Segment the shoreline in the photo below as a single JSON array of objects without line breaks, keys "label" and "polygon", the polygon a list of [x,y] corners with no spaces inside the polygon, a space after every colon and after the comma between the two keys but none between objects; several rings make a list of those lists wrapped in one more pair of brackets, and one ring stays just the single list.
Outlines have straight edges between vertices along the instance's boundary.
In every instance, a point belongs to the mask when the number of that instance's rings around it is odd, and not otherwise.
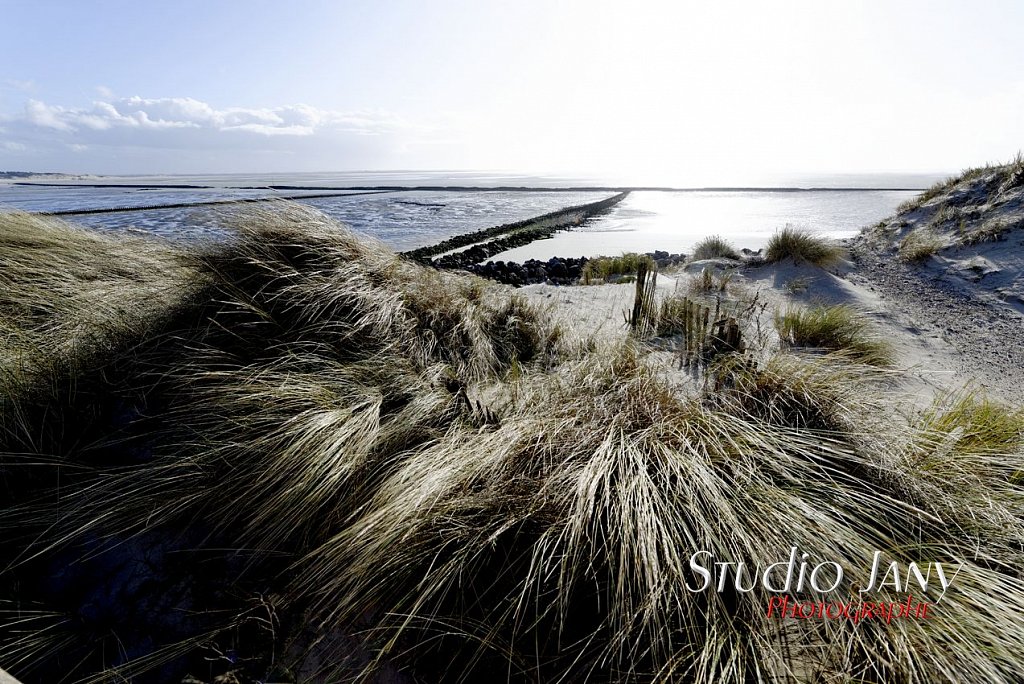
[{"label": "shoreline", "polygon": [[355,185],[348,186],[294,185],[267,185],[257,186],[249,185],[225,186],[182,184],[50,183],[23,181],[10,181],[9,185],[37,187],[155,189],[215,189],[317,191],[377,191],[384,192],[407,191],[462,192],[486,192],[490,191],[509,192],[678,192],[682,193],[701,192],[757,192],[780,193],[829,192],[920,192],[928,189],[921,187],[857,187],[739,186],[715,186],[695,187],[610,185],[546,186],[501,185],[497,186],[453,185]]}]

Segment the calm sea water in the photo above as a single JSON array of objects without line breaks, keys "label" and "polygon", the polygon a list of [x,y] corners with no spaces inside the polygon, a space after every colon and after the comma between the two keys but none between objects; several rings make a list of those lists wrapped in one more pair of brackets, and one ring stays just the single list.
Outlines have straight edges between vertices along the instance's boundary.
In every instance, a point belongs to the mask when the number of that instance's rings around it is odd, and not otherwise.
[{"label": "calm sea water", "polygon": [[[363,173],[203,176],[160,176],[85,178],[68,182],[68,186],[19,185],[0,182],[0,207],[33,211],[50,211],[200,202],[213,200],[309,194],[323,190],[269,190],[268,185],[341,188],[372,185],[409,186],[530,187],[528,191],[488,190],[462,191],[418,190],[300,200],[399,250],[430,244],[459,233],[468,232],[607,197],[610,192],[586,190],[582,187],[617,184],[614,179],[471,172],[395,172]],[[685,253],[698,239],[711,234],[723,235],[740,247],[760,248],[773,231],[789,223],[842,238],[891,214],[898,204],[914,195],[915,191],[879,190],[779,192],[759,190],[730,191],[638,191],[607,214],[578,229],[498,255],[495,259],[518,260],[556,256],[590,256],[659,249]],[[217,236],[225,208],[194,207],[74,216],[67,220],[100,230],[142,230],[176,238]],[[924,188],[939,177],[872,175],[776,178],[758,184],[763,186],[809,188]],[[148,188],[88,187],[88,183],[147,184]],[[203,186],[181,190],[168,185]],[[582,188],[574,191],[551,191],[555,188]]]},{"label": "calm sea water", "polygon": [[830,237],[841,238],[853,236],[862,228],[873,224],[894,213],[897,206],[917,192],[895,191],[738,192],[635,192],[604,216],[573,231],[561,233],[497,255],[494,260],[521,261],[532,258],[546,259],[552,256],[583,256],[614,255],[629,251],[647,252],[657,250],[687,254],[698,240],[710,235],[721,235],[739,248],[760,249],[777,229],[789,225],[805,228]]}]

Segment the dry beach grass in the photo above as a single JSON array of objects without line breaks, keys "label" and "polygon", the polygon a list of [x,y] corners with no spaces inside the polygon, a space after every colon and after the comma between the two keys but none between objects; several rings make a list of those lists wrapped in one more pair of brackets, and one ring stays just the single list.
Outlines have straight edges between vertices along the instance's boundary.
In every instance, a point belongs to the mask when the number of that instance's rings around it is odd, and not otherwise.
[{"label": "dry beach grass", "polygon": [[[836,354],[753,346],[747,356],[720,354],[681,386],[652,355],[649,336],[593,337],[503,286],[414,264],[307,209],[280,206],[231,215],[232,239],[201,248],[100,236],[40,217],[0,214],[0,374],[0,450],[3,454],[4,615],[0,664],[27,681],[179,681],[188,672],[203,682],[231,670],[242,682],[291,677],[298,681],[705,681],[1014,681],[1024,664],[1021,495],[1022,413],[969,394],[918,412],[890,391],[900,372],[868,365],[838,342]],[[766,618],[767,592],[691,592],[690,554],[702,548],[720,559],[772,562],[792,547],[855,568],[867,568],[874,548],[898,561],[940,560],[966,564],[932,621],[782,623]]]},{"label": "dry beach grass", "polygon": [[775,233],[769,240],[765,250],[765,260],[769,263],[776,263],[786,259],[791,259],[798,262],[806,262],[813,265],[823,267],[832,265],[842,257],[843,253],[842,249],[831,241],[821,237],[808,230],[790,226],[786,226]]}]

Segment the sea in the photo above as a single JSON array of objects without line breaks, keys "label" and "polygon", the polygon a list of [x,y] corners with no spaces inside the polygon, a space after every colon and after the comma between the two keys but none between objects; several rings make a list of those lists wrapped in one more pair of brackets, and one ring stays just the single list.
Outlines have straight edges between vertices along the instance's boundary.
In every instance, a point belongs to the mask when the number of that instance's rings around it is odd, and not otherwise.
[{"label": "sea", "polygon": [[701,238],[718,234],[740,248],[760,249],[775,231],[789,224],[835,238],[848,237],[892,214],[898,205],[945,176],[941,174],[865,174],[778,176],[746,184],[683,187],[670,184],[631,184],[618,179],[577,176],[485,172],[393,171],[308,174],[38,177],[0,180],[0,211],[67,212],[120,209],[98,213],[72,213],[61,218],[94,230],[148,232],[176,240],[219,239],[228,213],[246,210],[247,204],[208,204],[225,200],[284,198],[312,207],[399,251],[424,246],[460,234],[527,218],[608,197],[622,187],[636,187],[625,200],[606,213],[576,228],[491,257],[495,260],[613,255],[629,251],[686,253]]}]

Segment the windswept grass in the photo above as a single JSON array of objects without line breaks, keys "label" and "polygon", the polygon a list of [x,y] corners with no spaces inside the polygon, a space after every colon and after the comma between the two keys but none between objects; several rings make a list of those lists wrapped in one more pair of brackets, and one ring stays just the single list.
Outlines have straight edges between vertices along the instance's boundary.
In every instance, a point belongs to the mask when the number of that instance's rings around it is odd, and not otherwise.
[{"label": "windswept grass", "polygon": [[125,236],[114,237],[73,228],[55,219],[17,212],[3,213],[0,245],[0,310],[8,335],[21,334],[21,342],[31,345],[33,354],[70,360],[87,352],[106,352],[121,342],[137,338],[141,331],[157,318],[166,316],[204,286],[204,275],[194,255],[177,250],[162,241]]},{"label": "windswept grass", "polygon": [[959,231],[956,240],[961,246],[971,246],[1005,240],[1009,233],[1024,227],[1024,218],[1014,221],[999,219],[987,220],[979,227],[972,231]]},{"label": "windswept grass", "polygon": [[619,256],[609,257],[602,256],[588,260],[583,269],[580,281],[585,285],[605,283],[619,276],[635,276],[640,265],[644,264],[649,268],[654,266],[654,260],[646,254],[627,253]]},{"label": "windswept grass", "polygon": [[923,202],[922,195],[917,195],[907,199],[900,203],[896,208],[896,214],[899,215],[914,211],[921,207]]},{"label": "windswept grass", "polygon": [[1019,187],[1024,186],[1024,152],[1018,151],[1014,159],[1004,166],[999,192],[1002,193]]},{"label": "windswept grass", "polygon": [[802,229],[787,226],[777,232],[770,238],[765,251],[765,258],[768,263],[774,263],[787,259],[794,259],[797,263],[806,262],[821,267],[827,267],[839,261],[843,255],[843,250],[833,242]]},{"label": "windswept grass", "polygon": [[907,200],[897,207],[897,213],[902,214],[917,210],[930,201],[953,191],[958,185],[987,178],[986,189],[996,194],[1001,194],[1024,185],[1024,153],[1018,152],[1012,160],[1003,164],[988,163],[981,166],[964,169],[960,174],[943,179],[916,196]]},{"label": "windswept grass", "polygon": [[[32,681],[123,681],[131,676],[180,681],[187,671],[263,682],[285,667],[306,681],[370,680],[395,672],[422,681],[773,681],[797,672],[810,681],[982,681],[1015,682],[1024,662],[1024,634],[1017,628],[1024,599],[1020,490],[1010,475],[1021,470],[1019,447],[994,409],[939,411],[957,417],[907,421],[880,384],[887,372],[851,361],[850,354],[721,354],[701,383],[682,393],[635,339],[607,346],[569,344],[541,310],[482,280],[421,268],[310,210],[240,214],[230,244],[198,251],[147,242],[173,268],[152,278],[169,287],[185,263],[192,287],[167,290],[172,303],[139,304],[138,324],[110,327],[119,343],[4,391],[3,482],[8,503],[0,516],[7,605],[33,606],[0,622],[0,661]],[[718,561],[785,562],[791,546],[861,576],[877,548],[898,561],[933,559],[966,563],[932,621],[779,621],[766,617],[767,591],[695,591],[689,556],[702,549]],[[12,338],[48,351],[57,344],[63,292],[128,294],[140,276],[127,259],[113,280],[67,277],[47,253],[78,238],[73,229],[40,220],[49,247],[9,250],[0,237],[0,272],[30,277],[36,304],[9,320],[0,344],[9,359]],[[958,440],[956,450],[922,452],[923,436]],[[969,475],[952,480],[937,458]]]},{"label": "windswept grass", "polygon": [[931,407],[921,413],[918,425],[922,435],[941,435],[946,449],[980,454],[1000,454],[1018,449],[1024,442],[1024,409],[1012,408],[985,396],[975,389],[965,389],[943,394],[935,399]]},{"label": "windswept grass", "polygon": [[[21,557],[9,578],[23,587],[13,600],[51,592],[32,588],[62,561],[54,542],[89,543],[92,561],[73,574],[103,572],[125,550],[131,563],[134,544],[165,546],[172,538],[181,553],[202,540],[222,548],[265,548],[248,560],[256,585],[333,528],[345,501],[339,489],[365,462],[384,467],[373,454],[400,453],[440,437],[454,425],[482,426],[495,418],[477,387],[552,359],[561,332],[524,301],[479,279],[453,276],[413,264],[310,210],[281,209],[236,215],[231,242],[197,252],[150,240],[118,242],[47,219],[0,215],[0,271],[7,280],[0,311],[9,330],[0,341],[3,375],[0,447],[17,465],[3,473],[9,504],[0,528],[10,530],[4,566]],[[87,622],[66,652],[84,668],[102,669],[105,654],[132,637]],[[144,617],[166,639],[181,631],[181,611],[198,611],[192,629],[214,629],[206,610],[224,610],[226,630],[245,607],[211,597],[211,605],[178,604],[169,615]],[[57,601],[91,600],[105,603],[104,611],[155,600],[152,595],[74,600],[58,592]],[[38,495],[50,501],[58,481],[62,485],[55,509],[31,505]],[[155,570],[150,591],[173,591]],[[76,510],[52,530],[57,510]],[[213,591],[202,577],[192,577],[196,591]],[[43,535],[30,548],[20,546],[35,535]]]},{"label": "windswept grass", "polygon": [[944,247],[945,242],[942,237],[929,228],[921,228],[908,233],[899,243],[898,251],[900,259],[907,262],[923,262],[935,254]]},{"label": "windswept grass", "polygon": [[776,315],[775,324],[782,342],[787,346],[813,348],[841,352],[861,363],[876,366],[891,366],[894,360],[894,351],[891,345],[879,337],[868,320],[854,309],[846,305],[818,305],[807,308],[790,307]]},{"label": "windswept grass", "polygon": [[699,260],[723,257],[733,259],[739,259],[739,254],[733,245],[728,241],[721,237],[716,235],[707,237],[698,242],[694,247],[693,260]]},{"label": "windswept grass", "polygon": [[917,209],[934,199],[950,192],[962,182],[974,180],[998,170],[1001,167],[988,164],[983,166],[966,168],[960,174],[948,177],[934,184],[919,194],[901,203],[897,208],[897,214],[906,213]]},{"label": "windswept grass", "polygon": [[[686,570],[690,549],[707,549],[717,558],[772,558],[793,543],[816,558],[840,558],[852,567],[865,567],[867,550],[880,543],[890,550],[928,547],[935,554],[963,553],[954,537],[933,536],[942,525],[905,529],[886,522],[915,515],[910,501],[918,502],[930,516],[953,505],[953,518],[993,532],[1011,509],[986,510],[978,520],[950,494],[930,499],[941,473],[904,474],[909,462],[897,446],[907,433],[877,418],[887,410],[865,372],[843,360],[776,356],[761,371],[745,365],[721,372],[726,378],[711,395],[695,399],[680,398],[628,347],[593,357],[523,391],[505,410],[516,418],[468,439],[454,438],[405,462],[383,486],[367,514],[314,553],[297,586],[319,594],[318,606],[333,620],[350,620],[376,605],[396,616],[374,643],[391,654],[403,643],[417,643],[455,673],[466,672],[466,662],[500,668],[516,680],[527,678],[540,661],[544,679],[742,681],[793,667],[781,657],[782,627],[764,618],[764,594],[694,594],[685,588],[696,579]],[[825,677],[838,674],[882,682],[933,676],[955,663],[972,677],[1008,678],[998,659],[965,646],[964,630],[983,639],[992,619],[1009,626],[1022,589],[1012,582],[1009,596],[965,579],[963,593],[943,605],[942,628],[867,626],[831,621],[816,626],[821,643],[843,644],[847,659],[819,650],[802,664]],[[423,647],[423,635],[439,630],[470,651],[454,662],[441,646]],[[828,480],[828,496],[807,497],[801,485]],[[991,497],[977,482],[963,496],[974,505]],[[511,463],[524,478],[512,489],[505,478]],[[787,637],[801,641],[814,633],[794,625]],[[895,649],[894,658],[877,658],[880,649]],[[993,609],[982,618],[974,611],[987,603]],[[997,541],[1003,559],[1015,553]]]}]

